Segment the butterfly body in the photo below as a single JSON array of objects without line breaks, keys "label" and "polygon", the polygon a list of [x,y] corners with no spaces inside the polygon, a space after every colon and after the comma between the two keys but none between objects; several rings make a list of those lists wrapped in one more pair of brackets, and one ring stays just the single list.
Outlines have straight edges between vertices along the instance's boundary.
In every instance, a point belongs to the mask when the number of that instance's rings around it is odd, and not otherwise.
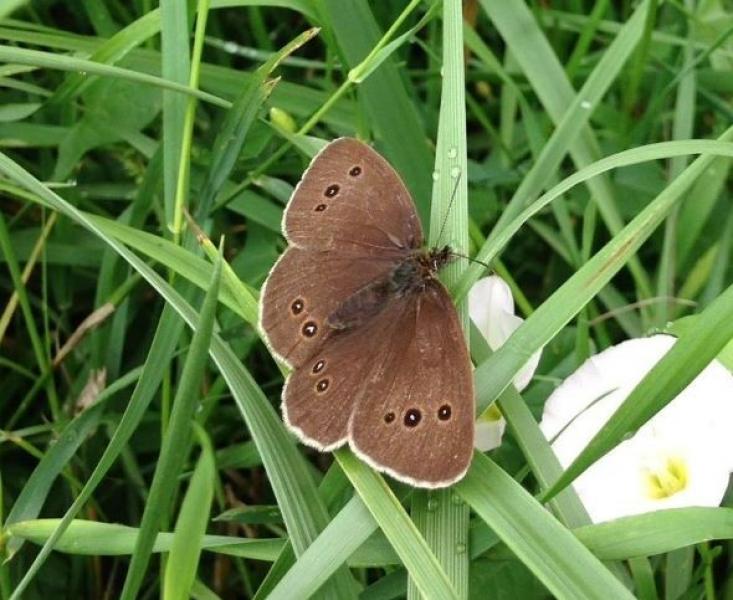
[{"label": "butterfly body", "polygon": [[412,485],[431,488],[447,486],[465,475],[473,452],[473,387],[471,365],[461,327],[449,294],[437,277],[438,271],[453,258],[449,247],[424,249],[422,231],[412,199],[396,173],[382,157],[358,140],[343,138],[330,143],[312,162],[293,194],[283,219],[284,233],[290,245],[272,269],[262,289],[260,325],[271,351],[293,369],[283,390],[283,419],[302,442],[324,451],[348,444],[360,457],[374,467]]},{"label": "butterfly body", "polygon": [[448,246],[438,249],[420,249],[409,252],[402,261],[398,262],[392,271],[385,277],[369,283],[347,298],[326,320],[328,326],[336,330],[344,330],[359,326],[375,316],[386,306],[389,301],[410,294],[420,293],[432,282],[436,281],[437,273],[452,257]]}]

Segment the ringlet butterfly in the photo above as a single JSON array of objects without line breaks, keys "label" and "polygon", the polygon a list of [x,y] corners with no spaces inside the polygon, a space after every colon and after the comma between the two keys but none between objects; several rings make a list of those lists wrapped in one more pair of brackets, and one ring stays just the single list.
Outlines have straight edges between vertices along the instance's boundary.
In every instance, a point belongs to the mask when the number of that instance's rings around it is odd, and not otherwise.
[{"label": "ringlet butterfly", "polygon": [[362,141],[343,137],[328,144],[312,161],[292,195],[283,217],[283,233],[290,245],[271,270],[262,289],[260,328],[272,353],[292,368],[283,390],[283,420],[303,443],[325,452],[346,444],[367,464],[413,486],[429,488],[445,487],[464,477],[473,454],[474,398],[471,364],[458,316],[449,294],[437,278],[437,271],[451,259],[450,248],[423,249],[423,233],[413,200],[402,181],[387,161]]}]

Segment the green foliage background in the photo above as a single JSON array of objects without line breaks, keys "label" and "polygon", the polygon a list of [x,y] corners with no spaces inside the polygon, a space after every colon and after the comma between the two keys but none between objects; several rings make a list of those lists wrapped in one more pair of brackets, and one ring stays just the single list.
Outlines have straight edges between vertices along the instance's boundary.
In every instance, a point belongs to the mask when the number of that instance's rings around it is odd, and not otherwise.
[{"label": "green foliage background", "polygon": [[[0,597],[331,598],[726,598],[731,594],[733,509],[679,509],[593,525],[568,483],[661,409],[715,356],[733,369],[733,218],[730,177],[733,70],[733,9],[722,0],[419,1],[313,0],[84,1],[33,0],[0,4],[0,378]],[[371,141],[403,175],[434,241],[443,222],[453,246],[484,261],[509,282],[525,324],[493,355],[467,319],[464,296],[484,267],[459,260],[445,273],[471,341],[479,414],[496,401],[510,427],[500,450],[476,455],[467,477],[452,489],[429,493],[386,480],[344,449],[326,457],[297,445],[281,424],[278,408],[283,374],[266,351],[256,328],[258,288],[285,244],[279,231],[283,207],[311,156],[326,142],[344,134]],[[660,330],[674,331],[680,340],[564,474],[536,424],[551,389],[590,355],[618,341]],[[536,380],[521,396],[510,383],[529,355],[545,346]],[[187,222],[187,210],[205,235]]]}]

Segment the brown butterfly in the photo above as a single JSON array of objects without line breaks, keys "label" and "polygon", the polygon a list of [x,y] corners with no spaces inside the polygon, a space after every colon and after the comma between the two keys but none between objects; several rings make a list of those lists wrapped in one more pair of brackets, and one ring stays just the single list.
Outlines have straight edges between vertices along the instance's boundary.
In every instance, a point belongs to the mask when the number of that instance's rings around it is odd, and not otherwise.
[{"label": "brown butterfly", "polygon": [[293,369],[283,389],[283,419],[302,442],[325,452],[348,443],[352,450],[369,465],[413,486],[432,488],[448,486],[464,477],[473,453],[474,399],[471,363],[457,314],[448,292],[437,278],[437,271],[452,258],[450,248],[424,249],[421,224],[409,193],[395,170],[370,147],[354,139],[342,138],[329,143],[313,160],[293,193],[283,218],[283,232],[290,245],[270,272],[261,292],[260,327],[271,351]]}]

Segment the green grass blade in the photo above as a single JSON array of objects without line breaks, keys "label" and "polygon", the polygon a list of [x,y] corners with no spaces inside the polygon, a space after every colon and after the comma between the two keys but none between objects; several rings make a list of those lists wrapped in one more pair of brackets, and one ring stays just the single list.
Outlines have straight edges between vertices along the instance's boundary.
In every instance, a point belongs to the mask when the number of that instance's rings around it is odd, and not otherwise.
[{"label": "green grass blade", "polygon": [[[189,38],[190,30],[188,2],[180,2],[176,0],[160,0],[161,20],[161,72],[163,79],[184,87],[188,87],[190,64]],[[163,170],[163,200],[166,224],[173,232],[174,210],[178,175],[181,161],[183,160],[182,149],[187,97],[164,89],[163,96],[162,120]]]},{"label": "green grass blade", "polygon": [[620,599],[633,597],[599,560],[576,539],[573,534],[558,522],[525,490],[483,454],[476,453],[467,477],[456,485],[456,491],[470,504],[473,509],[547,588],[558,598],[575,598],[582,600],[615,598]]},{"label": "green grass blade", "polygon": [[209,103],[227,108],[231,106],[229,102],[211,94],[190,88],[185,85],[141,72],[99,63],[90,60],[54,54],[46,52],[0,45],[0,61],[34,66],[65,71],[72,71],[119,78],[133,82],[163,88],[180,97],[191,95]]},{"label": "green grass blade", "polygon": [[[466,129],[463,18],[461,3],[445,1],[442,5],[442,84],[433,183],[429,240],[431,246],[450,245],[458,254],[467,255],[469,242],[468,227],[468,175]],[[469,514],[468,506],[457,498],[451,489],[428,492],[419,489],[413,496],[412,517],[456,591],[458,598],[468,598],[469,556],[467,551]],[[457,282],[466,265],[465,261],[458,260],[446,267],[441,274],[442,281],[449,286]],[[408,581],[408,600],[421,598],[420,587],[412,576]],[[468,315],[466,302],[461,302],[457,308],[464,332],[468,333]]]},{"label": "green grass blade", "polygon": [[164,600],[184,600],[189,599],[191,588],[194,582],[213,498],[216,469],[213,448],[205,432],[200,427],[197,432],[201,448],[201,455],[198,460],[182,503],[176,525],[169,555],[166,563],[164,581]]},{"label": "green grass blade", "polygon": [[171,412],[142,517],[140,531],[121,595],[122,600],[136,598],[147,567],[155,538],[159,530],[163,514],[169,510],[174,497],[175,482],[186,461],[188,444],[191,434],[191,422],[198,402],[199,388],[207,363],[207,355],[214,326],[223,260],[221,256],[216,263],[208,291],[202,305],[199,323],[192,340],[181,374]]},{"label": "green grass blade", "polygon": [[416,527],[382,477],[362,462],[349,450],[341,449],[334,452],[336,458],[364,503],[402,561],[419,591],[427,597],[439,600],[458,598],[457,593],[437,559]]},{"label": "green grass blade", "polygon": [[[56,479],[61,471],[68,463],[88,436],[99,424],[106,404],[106,400],[122,389],[136,382],[141,374],[141,368],[136,368],[117,380],[101,392],[94,405],[72,420],[61,432],[58,440],[50,447],[36,467],[12,506],[3,526],[4,530],[15,523],[36,518],[40,512]],[[11,558],[20,548],[21,544],[19,540],[10,540],[6,546],[7,557]]]}]

